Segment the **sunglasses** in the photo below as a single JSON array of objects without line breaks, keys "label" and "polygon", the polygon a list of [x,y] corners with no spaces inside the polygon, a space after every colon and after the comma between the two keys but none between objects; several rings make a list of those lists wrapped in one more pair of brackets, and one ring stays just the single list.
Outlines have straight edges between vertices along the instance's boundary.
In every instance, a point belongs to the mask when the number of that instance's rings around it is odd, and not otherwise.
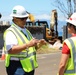
[{"label": "sunglasses", "polygon": [[19,19],[23,21],[23,20],[27,20],[28,18],[29,17],[25,17],[23,18],[17,18],[15,19]]}]

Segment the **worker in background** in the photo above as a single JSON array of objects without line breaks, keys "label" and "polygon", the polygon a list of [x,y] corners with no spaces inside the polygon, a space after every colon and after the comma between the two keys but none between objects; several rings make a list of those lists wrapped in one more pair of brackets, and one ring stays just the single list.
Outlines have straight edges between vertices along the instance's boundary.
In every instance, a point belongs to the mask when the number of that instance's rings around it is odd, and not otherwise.
[{"label": "worker in background", "polygon": [[47,43],[46,42],[44,39],[39,40],[35,38],[34,39],[32,35],[29,31],[29,29],[28,31],[25,27],[26,20],[28,19],[29,15],[26,11],[24,7],[19,5],[18,5],[14,7],[10,16],[14,17],[13,18],[12,20],[13,24],[4,32],[4,46],[6,54],[6,58],[5,63],[7,75],[34,75],[35,69],[36,67],[37,69],[38,65],[36,58],[36,48],[38,48],[43,45]]},{"label": "worker in background", "polygon": [[68,33],[71,34],[71,37],[64,40],[63,45],[61,58],[59,66],[59,74],[57,75],[76,75],[76,13],[72,14],[71,16],[67,21],[67,25]]}]

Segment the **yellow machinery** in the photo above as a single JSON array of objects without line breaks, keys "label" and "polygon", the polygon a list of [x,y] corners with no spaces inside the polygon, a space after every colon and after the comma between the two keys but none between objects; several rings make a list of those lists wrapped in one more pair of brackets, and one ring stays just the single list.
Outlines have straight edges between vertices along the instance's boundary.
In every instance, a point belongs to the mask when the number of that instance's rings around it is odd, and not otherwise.
[{"label": "yellow machinery", "polygon": [[[49,29],[47,21],[38,21],[40,20],[36,21],[35,20],[34,14],[33,16],[31,13],[27,12],[29,15],[29,17],[30,21],[25,24],[29,23],[29,25],[33,24],[34,24],[34,26],[37,26],[46,25],[46,32],[45,37],[46,35],[46,40],[49,40],[54,39],[58,37],[57,24],[57,11],[56,10],[52,10],[51,16],[50,27]],[[33,25],[32,25],[32,26],[33,26]]]}]

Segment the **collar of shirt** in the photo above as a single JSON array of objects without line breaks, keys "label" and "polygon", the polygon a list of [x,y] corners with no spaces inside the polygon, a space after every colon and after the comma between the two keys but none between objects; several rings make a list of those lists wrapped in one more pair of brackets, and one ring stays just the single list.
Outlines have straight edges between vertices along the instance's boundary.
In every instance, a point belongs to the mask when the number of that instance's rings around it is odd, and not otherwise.
[{"label": "collar of shirt", "polygon": [[28,40],[30,40],[30,36],[29,38],[27,31],[26,30],[26,28],[22,28],[15,24],[13,25],[16,27],[21,31],[27,36]]},{"label": "collar of shirt", "polygon": [[26,28],[25,27],[23,28],[19,27],[18,25],[14,24],[14,26],[16,26],[20,31],[24,31],[22,32],[27,35]]}]

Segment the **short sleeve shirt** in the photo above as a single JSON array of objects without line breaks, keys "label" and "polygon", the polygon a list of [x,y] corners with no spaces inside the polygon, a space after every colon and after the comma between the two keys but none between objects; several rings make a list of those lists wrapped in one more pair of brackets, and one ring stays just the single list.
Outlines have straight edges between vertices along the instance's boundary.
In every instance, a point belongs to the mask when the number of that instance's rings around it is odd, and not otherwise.
[{"label": "short sleeve shirt", "polygon": [[13,46],[18,44],[18,42],[16,37],[10,30],[6,35],[5,41],[6,43],[6,50],[10,50],[12,47]]},{"label": "short sleeve shirt", "polygon": [[[62,50],[62,54],[70,54],[70,50],[66,43],[64,43],[63,46]],[[76,37],[76,34],[75,34],[71,37]]]},{"label": "short sleeve shirt", "polygon": [[[9,31],[6,35],[5,39],[6,45],[6,50],[10,50],[13,46],[18,44],[18,42],[16,36],[12,33],[14,32]],[[28,35],[26,31],[26,28],[20,28],[19,26],[15,25],[18,29],[23,31],[26,35]]]}]

